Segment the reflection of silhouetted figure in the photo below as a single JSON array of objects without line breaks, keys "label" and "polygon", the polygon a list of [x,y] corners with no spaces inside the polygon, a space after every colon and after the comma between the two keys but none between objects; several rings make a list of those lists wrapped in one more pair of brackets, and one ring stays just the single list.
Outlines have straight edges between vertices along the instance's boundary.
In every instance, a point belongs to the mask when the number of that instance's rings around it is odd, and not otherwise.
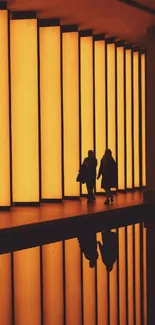
[{"label": "reflection of silhouetted figure", "polygon": [[89,150],[88,153],[88,157],[85,158],[83,164],[86,168],[86,185],[88,193],[88,203],[92,203],[94,200],[95,199],[94,194],[95,182],[96,176],[96,172],[97,160],[94,156],[94,152],[91,150]]},{"label": "reflection of silhouetted figure", "polygon": [[78,238],[79,243],[81,250],[84,254],[85,258],[89,260],[89,265],[91,268],[95,267],[97,259],[98,259],[97,244],[96,237],[96,233],[88,233],[90,234],[83,235],[79,237]]},{"label": "reflection of silhouetted figure", "polygon": [[112,156],[112,153],[110,149],[106,149],[105,153],[102,159],[101,159],[99,171],[98,176],[97,178],[99,179],[102,174],[101,187],[106,191],[106,195],[107,197],[105,203],[105,204],[109,205],[110,202],[113,202],[113,197],[111,193],[111,188],[117,188],[117,166],[115,161]]},{"label": "reflection of silhouetted figure", "polygon": [[100,242],[98,242],[103,263],[104,263],[106,267],[108,272],[112,271],[113,267],[114,264],[117,259],[118,253],[118,246],[117,233],[113,232],[110,231],[112,230],[107,230],[109,231],[102,232],[102,240],[103,244]]}]

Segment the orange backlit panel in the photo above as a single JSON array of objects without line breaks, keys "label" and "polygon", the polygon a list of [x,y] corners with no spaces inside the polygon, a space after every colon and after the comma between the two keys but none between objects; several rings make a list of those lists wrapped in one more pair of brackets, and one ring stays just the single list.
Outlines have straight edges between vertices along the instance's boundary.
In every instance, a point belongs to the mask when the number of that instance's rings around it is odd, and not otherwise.
[{"label": "orange backlit panel", "polygon": [[63,311],[63,275],[62,242],[58,242],[42,246],[43,276],[43,297],[44,319],[44,325],[48,325],[55,324],[63,325],[64,323],[63,316],[64,318]]},{"label": "orange backlit panel", "polygon": [[132,90],[131,75],[132,77],[131,70],[131,50],[126,50],[126,58],[125,56],[126,64],[126,174],[127,188],[130,189],[132,188],[132,171],[133,173],[132,164]]},{"label": "orange backlit panel", "polygon": [[139,156],[139,54],[138,52],[134,52],[133,55],[133,90],[134,106],[134,110],[133,108],[134,114],[134,157],[134,185],[135,187],[139,187],[140,185],[140,168],[139,163],[140,165]]},{"label": "orange backlit panel", "polygon": [[119,239],[119,255],[118,253],[119,259],[119,296],[120,302],[119,306],[120,310],[120,325],[125,325],[126,323],[126,269],[125,260],[126,258],[125,253],[126,255],[125,248],[125,227],[123,227],[118,229]]},{"label": "orange backlit panel", "polygon": [[0,10],[0,206],[10,206],[10,143],[9,122],[9,82],[8,59],[8,10]]},{"label": "orange backlit panel", "polygon": [[116,114],[115,109],[116,105],[115,90],[115,44],[107,44],[107,95],[108,115],[108,148],[112,150],[112,153],[115,160],[116,158]]},{"label": "orange backlit panel", "polygon": [[124,118],[124,48],[122,47],[118,47],[117,50],[117,131],[118,151],[118,189],[122,190],[125,189],[125,166],[124,141],[125,137]]},{"label": "orange backlit panel", "polygon": [[12,170],[13,192],[13,202],[39,202],[39,171],[38,126],[38,69],[37,36],[37,19],[25,19],[23,20],[11,20],[10,23],[11,68],[11,104],[12,142]]},{"label": "orange backlit panel", "polygon": [[[102,157],[106,148],[106,106],[105,108],[106,102],[105,80],[105,41],[96,41],[94,50],[95,54],[95,132],[96,132],[95,136],[96,144],[95,142],[96,156],[99,161]],[[96,191],[99,192],[101,191],[101,186],[100,181],[96,183]]]},{"label": "orange backlit panel", "polygon": [[[116,323],[117,317],[117,307],[118,303],[117,298],[117,265],[118,261],[117,261],[113,264],[113,268],[109,275],[109,279],[110,283],[109,282],[110,290],[110,325],[112,325]],[[116,232],[116,230],[113,230],[113,232]]]},{"label": "orange backlit panel", "polygon": [[130,325],[134,324],[134,290],[133,285],[134,287],[133,272],[133,262],[134,264],[133,257],[133,226],[128,226],[127,229],[127,257],[128,255],[127,263],[128,273],[128,277],[127,282],[128,280],[128,287],[127,285],[128,291],[128,324]]},{"label": "orange backlit panel", "polygon": [[66,324],[69,325],[81,325],[81,321],[82,317],[81,312],[82,305],[81,304],[81,261],[80,248],[78,243],[77,238],[74,239],[65,241],[65,274],[66,296]]},{"label": "orange backlit panel", "polygon": [[[98,319],[98,325],[107,325],[108,323],[108,295],[107,288],[108,274],[105,266],[102,261],[101,256],[100,254],[97,263],[97,298],[98,306],[97,304],[98,311],[97,309]],[[97,236],[97,241],[102,243],[102,238],[101,233],[98,233]]]},{"label": "orange backlit panel", "polygon": [[61,81],[60,48],[60,27],[55,26],[53,27],[40,27],[40,78],[41,118],[41,173],[42,195],[42,199],[58,199],[62,198],[62,170],[61,141]]},{"label": "orange backlit panel", "polygon": [[145,186],[146,186],[146,86],[145,77],[146,79],[145,72],[145,67],[146,61],[145,63],[146,57],[145,59],[145,54],[142,54],[141,57],[141,89],[142,99],[141,97],[142,103],[142,185]]},{"label": "orange backlit panel", "polygon": [[39,247],[33,248],[20,251],[14,253],[14,310],[15,324],[18,325],[35,325],[33,324],[41,325],[40,292],[40,249]]},{"label": "orange backlit panel", "polygon": [[[80,40],[80,51],[81,73],[81,147],[82,153],[81,151],[81,156],[82,162],[84,159],[87,155],[89,149],[92,150],[94,149],[93,129],[93,41],[92,36],[87,36],[89,37],[81,37]],[[85,184],[82,189],[83,193],[86,193]]]},{"label": "orange backlit panel", "polygon": [[142,324],[141,323],[141,284],[140,280],[141,276],[140,257],[140,224],[136,224],[134,225],[135,233],[135,300],[136,318],[136,325]]},{"label": "orange backlit panel", "polygon": [[83,302],[84,324],[87,325],[95,325],[96,323],[96,314],[95,295],[95,269],[89,267],[89,261],[83,255]]},{"label": "orange backlit panel", "polygon": [[0,324],[11,325],[12,323],[12,295],[11,288],[12,290],[11,279],[11,253],[8,254],[0,255],[0,281],[1,295],[1,299],[0,318]]},{"label": "orange backlit panel", "polygon": [[63,136],[64,140],[64,196],[80,196],[80,190],[79,183],[76,182],[76,179],[79,168],[80,161],[79,154],[79,69],[78,46],[78,32],[70,32],[62,34],[62,48],[63,76],[63,124],[64,132]]}]

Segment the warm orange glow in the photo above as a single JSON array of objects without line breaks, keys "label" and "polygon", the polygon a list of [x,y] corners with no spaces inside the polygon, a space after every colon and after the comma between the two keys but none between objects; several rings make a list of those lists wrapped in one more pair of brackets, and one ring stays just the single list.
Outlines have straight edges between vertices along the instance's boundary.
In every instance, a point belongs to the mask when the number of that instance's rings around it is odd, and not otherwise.
[{"label": "warm orange glow", "polygon": [[115,102],[115,44],[107,44],[107,90],[108,116],[108,148],[112,150],[112,153],[115,160],[116,158],[116,121]]},{"label": "warm orange glow", "polygon": [[12,119],[12,152],[13,184],[13,202],[34,202],[39,201],[39,166],[38,143],[38,78],[37,47],[37,19],[26,20],[10,20],[11,41],[11,101],[11,105],[12,111],[11,115]]},{"label": "warm orange glow", "polygon": [[5,255],[0,255],[0,281],[1,295],[1,299],[0,318],[0,324],[3,324],[8,325],[12,324],[12,306],[11,295],[12,297],[11,290],[11,254],[3,254]]},{"label": "warm orange glow", "polygon": [[[113,266],[113,268],[109,275],[110,287],[110,325],[112,325],[116,323],[117,317],[117,307],[118,303],[117,298],[117,265],[118,261],[116,261]],[[116,232],[116,230],[113,230],[113,232]]]},{"label": "warm orange glow", "polygon": [[42,169],[41,173],[42,177],[42,198],[45,199],[52,199],[50,198],[58,199],[62,197],[62,175],[61,171],[62,169],[61,165],[62,161],[61,154],[61,89],[60,54],[60,27],[40,27],[40,81],[41,103],[41,165]]},{"label": "warm orange glow", "polygon": [[9,144],[10,146],[9,139],[9,88],[8,59],[8,10],[1,10],[0,13],[0,206],[10,206],[10,151]]},{"label": "warm orange glow", "polygon": [[127,173],[126,171],[127,179],[127,188],[130,189],[132,188],[132,103],[131,101],[132,97],[131,78],[131,50],[126,50],[126,165]]},{"label": "warm orange glow", "polygon": [[[97,306],[98,310],[97,309],[98,315],[98,325],[107,325],[108,323],[108,302],[107,283],[107,274],[108,274],[105,266],[103,263],[100,255],[97,261],[97,302],[98,302]],[[102,238],[101,233],[98,233],[97,236],[97,241],[100,241],[102,244]]]},{"label": "warm orange glow", "polygon": [[62,260],[63,262],[62,255],[62,242],[58,242],[52,244],[46,245],[42,247],[43,253],[43,297],[44,319],[44,325],[48,325],[55,324],[64,325],[63,304],[63,269]]},{"label": "warm orange glow", "polygon": [[117,119],[118,123],[117,127],[118,133],[117,131],[118,147],[118,189],[122,189],[121,190],[125,189],[125,166],[124,145],[124,137],[125,133],[124,122],[124,48],[122,47],[118,47],[117,50]]},{"label": "warm orange glow", "polygon": [[140,185],[140,176],[139,171],[140,173],[139,166],[139,69],[138,65],[139,59],[139,54],[138,52],[134,52],[133,55],[133,86],[134,104],[134,185],[135,187],[139,187]]},{"label": "warm orange glow", "polygon": [[[96,41],[95,44],[95,120],[96,144],[95,143],[96,149],[96,157],[100,160],[102,157],[104,153],[106,146],[106,126],[105,99],[106,101],[105,95],[106,97],[105,90],[105,41]],[[101,187],[100,182],[96,182],[96,191],[99,192],[101,191]]]},{"label": "warm orange glow", "polygon": [[33,248],[20,251],[14,253],[14,300],[15,322],[16,325],[32,325],[36,324],[41,325],[40,297],[40,260],[39,247]]},{"label": "warm orange glow", "polygon": [[140,224],[136,224],[135,226],[134,224],[135,230],[135,300],[136,318],[136,324],[141,324],[141,289],[141,284],[140,280],[141,276],[140,259]]},{"label": "warm orange glow", "polygon": [[119,259],[119,288],[120,306],[120,325],[122,325],[126,324],[126,277],[125,256],[125,227],[122,227],[118,229],[119,237],[119,255],[118,253]]},{"label": "warm orange glow", "polygon": [[81,267],[80,263],[81,261],[80,248],[77,240],[76,238],[74,239],[65,241],[65,276],[66,282],[65,280],[66,286],[66,324],[69,325],[81,325],[81,316],[82,318],[81,311]]},{"label": "warm orange glow", "polygon": [[147,237],[146,237],[147,235],[146,228],[143,228],[143,273],[144,279],[143,277],[144,285],[144,306],[143,304],[144,312],[144,325],[147,325],[147,242],[146,244]]},{"label": "warm orange glow", "polygon": [[133,226],[128,226],[127,229],[127,253],[128,259],[127,263],[128,271],[128,324],[130,325],[134,324],[134,297],[133,288],[134,284],[133,279]]},{"label": "warm orange glow", "polygon": [[79,105],[79,73],[78,50],[78,32],[72,32],[68,33],[63,33],[62,37],[63,69],[63,107],[64,129],[64,196],[80,196],[80,190],[79,183],[76,182],[76,179],[79,168]]},{"label": "warm orange glow", "polygon": [[84,324],[87,325],[95,325],[96,323],[95,317],[96,313],[95,302],[95,269],[89,267],[89,261],[83,256],[83,295],[84,313]]},{"label": "warm orange glow", "polygon": [[[80,40],[81,72],[81,132],[82,140],[81,144],[82,154],[82,161],[87,155],[88,150],[91,149],[93,150],[94,146],[93,133],[93,41],[91,36],[87,37],[81,37]],[[87,193],[84,185],[83,192],[83,193]]]},{"label": "warm orange glow", "polygon": [[145,186],[146,186],[146,109],[145,105],[146,97],[146,92],[145,75],[145,54],[142,54],[141,57],[141,82],[142,104],[142,185]]}]

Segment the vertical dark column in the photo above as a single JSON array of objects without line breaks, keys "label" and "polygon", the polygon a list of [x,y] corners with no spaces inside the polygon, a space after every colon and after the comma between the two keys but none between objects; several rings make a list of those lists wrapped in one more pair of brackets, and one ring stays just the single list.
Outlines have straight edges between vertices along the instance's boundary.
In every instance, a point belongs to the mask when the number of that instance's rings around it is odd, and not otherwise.
[{"label": "vertical dark column", "polygon": [[108,92],[107,77],[107,59],[108,61],[107,54],[107,40],[105,43],[105,86],[106,90],[105,88],[106,94],[106,148],[108,148]]},{"label": "vertical dark column", "polygon": [[11,285],[12,289],[11,287],[12,291],[11,289],[12,293],[12,325],[15,325],[15,321],[14,308],[14,259],[13,252],[9,253],[11,254]]},{"label": "vertical dark column", "polygon": [[142,85],[141,81],[142,79],[141,72],[142,74],[141,67],[141,54],[139,51],[138,62],[139,60],[138,64],[139,76],[138,75],[139,79],[139,159],[140,167],[139,165],[140,171],[140,189],[142,186]]},{"label": "vertical dark column", "polygon": [[41,295],[40,299],[41,317],[41,325],[44,325],[44,315],[43,300],[43,250],[41,245],[40,248],[40,295]]},{"label": "vertical dark column", "polygon": [[[116,154],[117,170],[117,175],[118,173],[118,130],[119,132],[118,127],[118,95],[117,78],[117,72],[118,74],[117,69],[117,47],[115,43],[115,133],[116,131],[115,140]],[[118,190],[118,186],[117,184],[117,189],[115,190]]]}]

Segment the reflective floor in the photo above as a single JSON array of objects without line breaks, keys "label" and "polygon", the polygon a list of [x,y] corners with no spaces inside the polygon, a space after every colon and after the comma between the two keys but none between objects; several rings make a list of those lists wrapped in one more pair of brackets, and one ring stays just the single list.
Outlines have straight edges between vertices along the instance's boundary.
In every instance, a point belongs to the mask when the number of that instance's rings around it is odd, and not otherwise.
[{"label": "reflective floor", "polygon": [[146,285],[146,230],[142,223],[96,233],[82,233],[79,238],[74,238],[63,242],[59,242],[2,255],[0,255],[0,281],[1,295],[0,324],[7,325],[147,325],[146,294],[147,290]]}]

